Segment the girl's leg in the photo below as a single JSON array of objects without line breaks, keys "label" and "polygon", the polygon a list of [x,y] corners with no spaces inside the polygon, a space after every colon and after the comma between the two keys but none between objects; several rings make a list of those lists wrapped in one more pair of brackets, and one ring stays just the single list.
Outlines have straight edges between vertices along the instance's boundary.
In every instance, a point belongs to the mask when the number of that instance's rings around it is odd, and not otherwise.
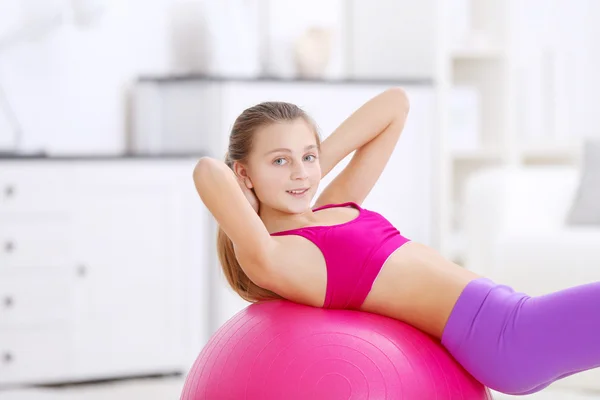
[{"label": "girl's leg", "polygon": [[450,352],[473,376],[491,389],[508,394],[528,394],[541,390],[557,380],[573,374],[600,366],[600,282],[578,286],[542,296],[532,297],[515,291],[508,286],[496,284],[489,279],[481,278],[469,283],[458,300],[446,325],[441,342]]}]

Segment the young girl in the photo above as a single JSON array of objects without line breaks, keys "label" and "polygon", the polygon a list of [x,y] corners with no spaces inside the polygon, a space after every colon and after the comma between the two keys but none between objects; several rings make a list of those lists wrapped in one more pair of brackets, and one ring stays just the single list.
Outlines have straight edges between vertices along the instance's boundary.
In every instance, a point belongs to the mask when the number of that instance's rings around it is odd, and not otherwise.
[{"label": "young girl", "polygon": [[[261,103],[244,111],[234,123],[225,163],[207,157],[200,159],[194,171],[194,181],[200,197],[220,225],[218,241],[219,257],[229,283],[245,300],[256,301],[281,298],[316,307],[354,309],[383,315],[403,321],[439,339],[460,364],[485,386],[509,394],[527,394],[541,390],[557,380],[577,372],[600,366],[600,283],[592,283],[537,297],[532,297],[491,281],[445,259],[434,249],[406,238],[381,215],[360,206],[380,176],[402,132],[409,110],[409,102],[403,89],[392,88],[371,99],[351,115],[322,143],[309,116],[293,104],[276,102]],[[323,191],[311,209],[311,204],[320,182],[338,163],[355,150],[350,163]]]}]

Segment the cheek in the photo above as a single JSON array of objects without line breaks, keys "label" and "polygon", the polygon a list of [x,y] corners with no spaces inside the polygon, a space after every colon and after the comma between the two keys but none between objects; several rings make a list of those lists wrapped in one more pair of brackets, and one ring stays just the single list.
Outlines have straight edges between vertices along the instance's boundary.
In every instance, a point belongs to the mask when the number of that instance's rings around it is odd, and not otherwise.
[{"label": "cheek", "polygon": [[254,173],[253,182],[254,188],[257,194],[263,194],[267,195],[279,190],[281,186],[281,173],[275,169],[267,168],[262,169],[253,171]]}]

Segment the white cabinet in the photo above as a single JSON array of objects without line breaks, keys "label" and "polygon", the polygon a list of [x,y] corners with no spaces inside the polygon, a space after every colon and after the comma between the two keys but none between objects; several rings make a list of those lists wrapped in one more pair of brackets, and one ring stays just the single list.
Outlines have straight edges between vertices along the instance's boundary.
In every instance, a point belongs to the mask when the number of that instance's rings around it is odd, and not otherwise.
[{"label": "white cabinet", "polygon": [[207,287],[207,216],[195,191],[191,175],[196,158],[168,159],[58,160],[28,160],[0,161],[0,301],[0,384],[66,381],[161,373],[185,372],[207,339],[208,330]]}]

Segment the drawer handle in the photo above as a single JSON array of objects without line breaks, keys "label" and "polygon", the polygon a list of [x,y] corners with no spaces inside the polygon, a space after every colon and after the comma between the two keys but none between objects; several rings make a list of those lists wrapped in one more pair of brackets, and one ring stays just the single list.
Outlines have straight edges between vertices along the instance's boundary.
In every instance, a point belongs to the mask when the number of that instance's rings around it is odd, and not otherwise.
[{"label": "drawer handle", "polygon": [[7,241],[4,245],[5,252],[10,253],[14,251],[15,247],[15,246],[14,242],[10,241]]},{"label": "drawer handle", "polygon": [[12,297],[11,296],[7,296],[3,299],[3,303],[5,307],[6,308],[10,308],[14,305],[14,301]]},{"label": "drawer handle", "polygon": [[5,197],[9,198],[14,196],[16,191],[15,187],[13,185],[9,185],[5,187],[4,190]]},{"label": "drawer handle", "polygon": [[13,358],[12,354],[8,352],[4,352],[2,356],[2,359],[3,363],[8,364],[12,362],[14,358]]}]

